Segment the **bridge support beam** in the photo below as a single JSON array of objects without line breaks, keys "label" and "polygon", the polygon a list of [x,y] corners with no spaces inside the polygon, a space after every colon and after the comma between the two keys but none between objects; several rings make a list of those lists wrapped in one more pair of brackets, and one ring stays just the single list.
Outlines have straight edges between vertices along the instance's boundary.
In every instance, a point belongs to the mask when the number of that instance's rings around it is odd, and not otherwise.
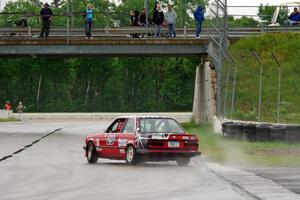
[{"label": "bridge support beam", "polygon": [[210,62],[203,61],[201,65],[197,66],[196,72],[195,87],[194,91],[193,112],[193,119],[196,124],[200,124],[212,122],[213,121],[213,117],[215,113],[216,107],[215,109],[216,104],[214,96],[214,91],[212,83],[211,73]]}]

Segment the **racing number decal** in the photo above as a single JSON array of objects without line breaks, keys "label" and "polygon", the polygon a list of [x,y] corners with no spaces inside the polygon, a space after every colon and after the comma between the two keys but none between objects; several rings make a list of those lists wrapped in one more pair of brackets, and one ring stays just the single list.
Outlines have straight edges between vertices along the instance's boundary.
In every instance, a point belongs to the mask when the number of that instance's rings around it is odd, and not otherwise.
[{"label": "racing number decal", "polygon": [[106,145],[113,145],[115,139],[115,135],[108,135],[107,139],[106,140]]}]

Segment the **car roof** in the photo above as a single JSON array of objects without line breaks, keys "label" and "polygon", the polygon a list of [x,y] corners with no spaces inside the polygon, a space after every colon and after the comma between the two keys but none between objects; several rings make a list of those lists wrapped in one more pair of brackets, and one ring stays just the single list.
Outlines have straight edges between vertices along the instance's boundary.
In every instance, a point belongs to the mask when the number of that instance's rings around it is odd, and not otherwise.
[{"label": "car roof", "polygon": [[122,116],[119,116],[114,119],[123,118],[164,118],[169,119],[173,119],[175,118],[165,116],[153,115],[126,115]]}]

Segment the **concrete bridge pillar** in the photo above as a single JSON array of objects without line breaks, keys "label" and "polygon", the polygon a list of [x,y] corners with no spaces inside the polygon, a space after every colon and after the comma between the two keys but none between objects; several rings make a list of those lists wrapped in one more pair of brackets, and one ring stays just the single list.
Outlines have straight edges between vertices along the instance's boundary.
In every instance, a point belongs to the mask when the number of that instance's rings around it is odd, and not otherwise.
[{"label": "concrete bridge pillar", "polygon": [[215,113],[215,106],[214,89],[211,73],[212,71],[210,67],[210,62],[203,62],[201,65],[197,66],[196,72],[195,87],[194,91],[193,112],[193,119],[196,124],[208,123],[213,121],[213,117]]}]

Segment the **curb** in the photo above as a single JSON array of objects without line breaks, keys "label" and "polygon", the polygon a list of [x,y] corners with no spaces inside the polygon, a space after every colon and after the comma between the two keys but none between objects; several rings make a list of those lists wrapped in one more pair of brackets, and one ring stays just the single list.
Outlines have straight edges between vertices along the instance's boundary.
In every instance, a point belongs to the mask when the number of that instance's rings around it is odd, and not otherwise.
[{"label": "curb", "polygon": [[[22,113],[22,119],[25,120],[72,120],[77,119],[75,120],[82,119],[103,119],[112,120],[117,117],[119,116],[130,115],[143,115],[160,116],[173,117],[182,122],[189,122],[192,118],[192,113],[190,112],[160,112],[138,113],[124,113],[121,112],[117,113]],[[18,114],[13,112],[12,116],[16,118],[18,118]]]}]

